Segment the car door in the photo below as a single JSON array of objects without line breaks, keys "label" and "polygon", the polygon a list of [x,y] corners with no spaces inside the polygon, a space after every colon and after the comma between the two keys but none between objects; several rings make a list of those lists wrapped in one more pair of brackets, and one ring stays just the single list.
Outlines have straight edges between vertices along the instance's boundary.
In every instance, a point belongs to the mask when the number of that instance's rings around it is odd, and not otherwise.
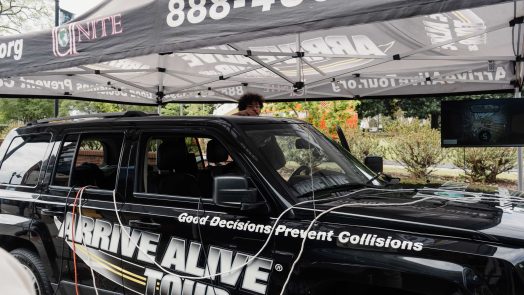
[{"label": "car door", "polygon": [[[229,208],[216,205],[212,200],[213,181],[219,174],[249,177],[238,156],[229,150],[209,150],[212,146],[226,147],[225,141],[212,132],[203,132],[201,128],[193,130],[172,128],[168,130],[147,130],[142,132],[137,143],[136,173],[133,193],[129,195],[121,212],[135,242],[122,257],[130,272],[140,277],[140,281],[125,280],[126,287],[139,293],[152,294],[266,294],[273,267],[270,246],[246,266],[245,265],[264,243],[270,230],[270,221],[267,209],[262,214],[252,211],[242,211],[237,208]],[[262,203],[265,199],[259,192],[257,196]],[[192,277],[210,277],[203,280],[192,279]],[[252,182],[248,181],[251,188],[256,189]]]},{"label": "car door", "polygon": [[[49,165],[46,177],[49,185],[43,193],[37,209],[37,221],[44,224],[49,232],[56,257],[55,268],[58,275],[52,283],[59,284],[61,294],[72,294],[77,287],[84,294],[106,294],[123,293],[123,276],[119,248],[119,227],[116,219],[112,192],[116,189],[116,207],[122,207],[121,187],[116,183],[121,153],[127,153],[124,148],[124,130],[108,132],[94,131],[71,131],[65,133],[54,152],[54,161]],[[87,187],[82,194],[78,193],[81,187]]]}]

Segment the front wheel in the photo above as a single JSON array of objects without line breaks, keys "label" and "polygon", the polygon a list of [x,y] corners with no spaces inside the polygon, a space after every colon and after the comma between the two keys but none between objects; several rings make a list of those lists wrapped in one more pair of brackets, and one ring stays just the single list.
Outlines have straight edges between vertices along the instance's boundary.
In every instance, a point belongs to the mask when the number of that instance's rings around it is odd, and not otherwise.
[{"label": "front wheel", "polygon": [[43,264],[39,257],[33,252],[29,250],[20,248],[14,250],[10,252],[22,265],[24,269],[29,274],[32,281],[34,290],[34,294],[41,295],[49,295],[53,294],[53,291],[50,282],[49,278],[46,272]]}]

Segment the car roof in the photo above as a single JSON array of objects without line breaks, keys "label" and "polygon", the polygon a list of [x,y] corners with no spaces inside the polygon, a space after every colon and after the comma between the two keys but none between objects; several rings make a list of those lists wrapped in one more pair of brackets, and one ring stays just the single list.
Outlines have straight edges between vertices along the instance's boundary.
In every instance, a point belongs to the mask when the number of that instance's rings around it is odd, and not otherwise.
[{"label": "car roof", "polygon": [[294,119],[262,116],[257,117],[253,116],[159,116],[157,115],[153,116],[149,115],[145,116],[119,116],[103,118],[99,118],[95,115],[91,118],[81,118],[77,119],[73,117],[57,118],[56,121],[49,119],[42,122],[32,122],[25,126],[18,129],[21,133],[31,132],[40,132],[40,130],[59,129],[73,129],[90,128],[114,126],[127,126],[131,125],[137,127],[163,124],[192,125],[235,125],[282,124],[305,124],[306,122]]}]

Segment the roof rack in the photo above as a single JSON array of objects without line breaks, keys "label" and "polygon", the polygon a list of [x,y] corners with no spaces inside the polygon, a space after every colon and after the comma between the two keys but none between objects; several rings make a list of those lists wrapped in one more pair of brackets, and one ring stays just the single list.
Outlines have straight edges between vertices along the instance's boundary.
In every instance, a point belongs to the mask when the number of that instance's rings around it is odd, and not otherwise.
[{"label": "roof rack", "polygon": [[158,116],[158,113],[148,113],[140,111],[127,111],[125,112],[104,113],[92,114],[81,115],[53,118],[43,119],[30,122],[25,126],[55,122],[66,121],[70,121],[80,119],[91,119],[112,118],[135,117]]}]

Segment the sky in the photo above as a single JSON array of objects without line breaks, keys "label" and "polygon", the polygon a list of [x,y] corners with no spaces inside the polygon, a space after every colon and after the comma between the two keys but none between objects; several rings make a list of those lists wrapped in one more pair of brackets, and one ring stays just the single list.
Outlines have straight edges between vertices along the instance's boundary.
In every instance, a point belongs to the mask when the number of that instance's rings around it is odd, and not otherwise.
[{"label": "sky", "polygon": [[81,14],[86,11],[103,1],[104,0],[60,0],[60,7],[65,10],[69,11],[77,15]]},{"label": "sky", "polygon": [[[47,9],[48,13],[39,17],[30,18],[17,27],[22,33],[25,33],[33,31],[45,30],[51,28],[54,24],[54,16],[55,0],[47,0],[38,4],[48,8]],[[59,0],[59,4],[61,8],[73,13],[76,16],[80,15],[102,2],[108,0]],[[9,19],[4,17],[5,18],[0,18],[0,25],[12,27],[12,24]],[[18,33],[12,30],[0,30],[0,36],[13,35]],[[33,1],[28,3],[34,3]]]}]

